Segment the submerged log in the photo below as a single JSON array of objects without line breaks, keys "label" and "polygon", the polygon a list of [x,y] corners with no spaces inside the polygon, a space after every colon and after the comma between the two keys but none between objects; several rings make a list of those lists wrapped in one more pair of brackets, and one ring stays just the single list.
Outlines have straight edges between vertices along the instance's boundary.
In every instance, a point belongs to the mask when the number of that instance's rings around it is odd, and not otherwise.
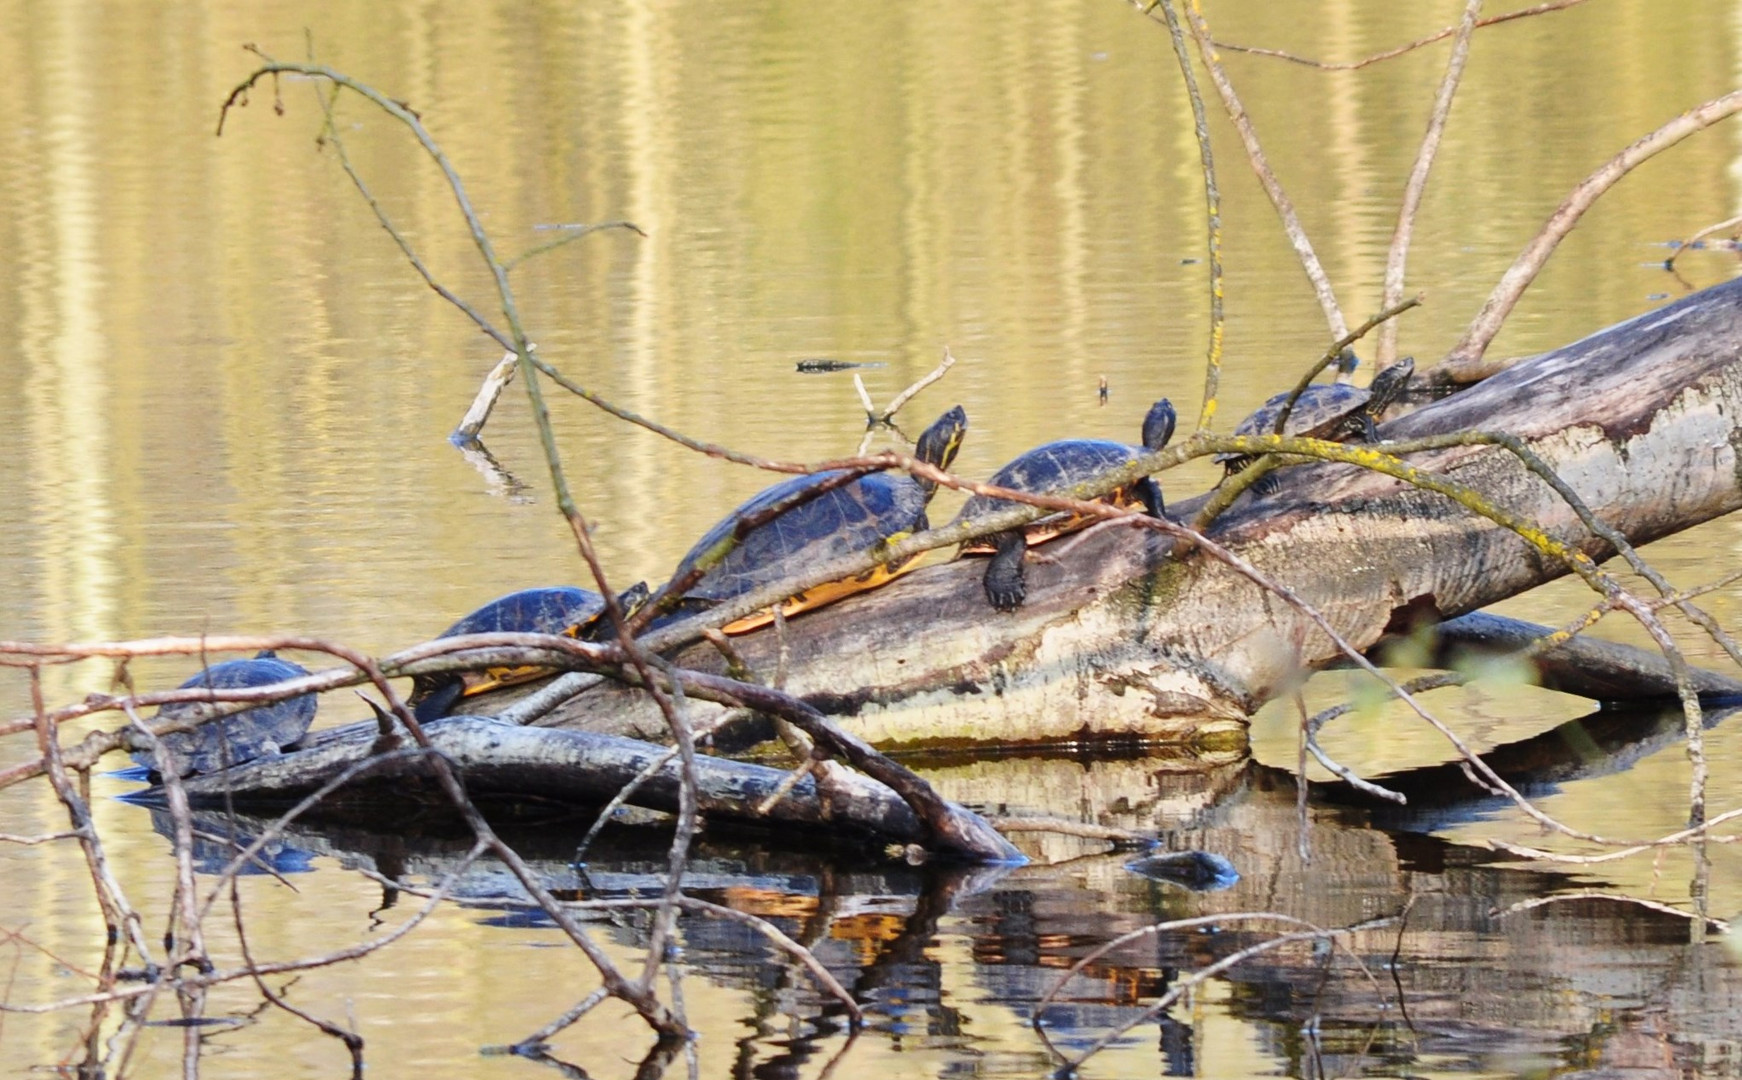
[{"label": "submerged log", "polygon": [[[1340,649],[1303,613],[1200,550],[1186,552],[1153,531],[1112,523],[1051,547],[1052,561],[1030,560],[1028,602],[1013,615],[992,611],[980,591],[981,560],[964,560],[923,568],[888,586],[794,620],[784,629],[786,687],[854,733],[880,745],[939,745],[1126,737],[1168,741],[1243,740],[1246,717],[1309,671],[1336,662]],[[1507,370],[1484,383],[1381,426],[1385,440],[1467,431],[1504,432],[1518,437],[1574,488],[1598,517],[1638,546],[1742,506],[1736,418],[1742,410],[1742,281],[1698,293]],[[1206,534],[1315,606],[1357,650],[1373,646],[1397,616],[1425,611],[1448,618],[1486,606],[1569,572],[1510,531],[1444,497],[1355,466],[1319,463],[1283,469],[1272,492],[1243,496]],[[1410,464],[1473,488],[1489,501],[1599,560],[1613,554],[1551,489],[1499,446],[1466,446],[1411,455]],[[597,683],[538,722],[646,738],[659,736],[664,724],[640,691]],[[780,665],[782,645],[772,628],[737,639],[737,648],[755,670],[770,674]],[[682,649],[676,662],[706,672],[725,668],[710,645]],[[1174,513],[1189,517],[1201,499],[1169,501]]]},{"label": "submerged log", "polygon": [[[1582,636],[1521,660],[1534,685],[1605,702],[1650,702],[1676,699],[1678,692],[1671,666],[1660,653]],[[1425,645],[1425,655],[1412,659],[1409,665],[1459,670],[1478,667],[1482,664],[1521,656],[1533,643],[1553,632],[1550,627],[1477,611],[1405,634],[1387,634],[1368,653],[1382,664],[1395,649],[1415,651]],[[1720,673],[1695,668],[1688,672],[1692,688],[1704,701],[1742,700],[1742,681]]]}]

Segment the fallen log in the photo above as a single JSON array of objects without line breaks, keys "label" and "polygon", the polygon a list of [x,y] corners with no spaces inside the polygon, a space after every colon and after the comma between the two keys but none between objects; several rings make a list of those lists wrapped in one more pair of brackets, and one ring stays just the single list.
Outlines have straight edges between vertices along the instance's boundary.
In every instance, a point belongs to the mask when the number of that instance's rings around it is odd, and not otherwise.
[{"label": "fallen log", "polygon": [[[980,590],[981,561],[964,560],[923,568],[889,586],[736,640],[752,669],[773,673],[785,652],[786,688],[854,733],[881,746],[939,746],[1125,737],[1164,741],[1243,740],[1246,717],[1309,671],[1336,662],[1340,649],[1303,613],[1200,550],[1185,552],[1152,530],[1109,524],[1055,546],[1029,569],[1029,600],[1012,615],[991,611]],[[1385,440],[1470,431],[1510,433],[1551,466],[1605,523],[1639,546],[1742,506],[1737,453],[1742,396],[1742,281],[1700,292],[1509,369],[1487,381],[1380,427]],[[1506,529],[1443,496],[1349,464],[1288,467],[1264,496],[1244,495],[1205,534],[1312,604],[1357,650],[1370,647],[1400,613],[1430,611],[1442,619],[1473,611],[1569,572]],[[1505,450],[1488,444],[1412,454],[1410,464],[1474,489],[1490,501],[1598,560],[1613,554],[1552,489]],[[602,682],[568,700],[538,723],[646,738],[659,736],[663,722],[638,690]],[[719,672],[726,666],[709,645],[695,643],[673,657],[684,667]],[[1185,519],[1202,505],[1202,498],[1168,502]]]},{"label": "fallen log", "polygon": [[[645,770],[654,770],[626,799],[627,804],[675,814],[682,774],[675,758],[654,769],[665,754],[662,746],[587,732],[529,729],[478,717],[458,715],[425,725],[432,749],[457,767],[471,795],[510,795],[518,799],[550,799],[572,804],[603,805]],[[792,783],[788,771],[701,754],[697,759],[698,809],[707,818],[772,827],[801,827],[888,843],[929,845],[934,852],[984,862],[1021,862],[1022,854],[973,816],[957,811],[979,828],[933,829],[896,792],[873,780],[844,770],[832,771],[820,785],[813,774]],[[390,753],[403,748],[400,737],[382,737],[375,724],[365,723],[326,733],[305,750],[261,757],[226,770],[181,781],[192,806],[290,804],[357,767],[356,778],[328,800],[327,813],[353,812],[359,802],[441,802],[442,795],[423,755]],[[152,788],[132,798],[150,805],[161,793]]]}]

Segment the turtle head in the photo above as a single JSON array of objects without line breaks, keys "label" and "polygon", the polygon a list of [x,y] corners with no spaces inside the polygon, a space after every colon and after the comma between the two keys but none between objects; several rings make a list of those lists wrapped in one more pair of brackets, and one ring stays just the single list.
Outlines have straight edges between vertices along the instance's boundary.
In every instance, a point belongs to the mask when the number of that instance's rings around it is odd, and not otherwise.
[{"label": "turtle head", "polygon": [[1159,450],[1165,447],[1171,439],[1175,431],[1177,420],[1176,412],[1169,399],[1163,398],[1156,402],[1147,413],[1142,426],[1142,443],[1145,448],[1151,450]]},{"label": "turtle head", "polygon": [[[967,417],[962,407],[957,405],[942,415],[920,435],[916,446],[915,457],[941,470],[947,470],[956,456],[967,428]],[[935,490],[935,484],[928,479],[915,477],[928,496]]]},{"label": "turtle head", "polygon": [[1407,357],[1383,369],[1376,374],[1369,388],[1371,396],[1366,406],[1369,412],[1376,417],[1399,397],[1408,384],[1414,372],[1414,359]]},{"label": "turtle head", "polygon": [[1335,368],[1337,373],[1333,381],[1336,384],[1346,384],[1351,382],[1360,362],[1358,357],[1352,349],[1344,348],[1339,355]]}]

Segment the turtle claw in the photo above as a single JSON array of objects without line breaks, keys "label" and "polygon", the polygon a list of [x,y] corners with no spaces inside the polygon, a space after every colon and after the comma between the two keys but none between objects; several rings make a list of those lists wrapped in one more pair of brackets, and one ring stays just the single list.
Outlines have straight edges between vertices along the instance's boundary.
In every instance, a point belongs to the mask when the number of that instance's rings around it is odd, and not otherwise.
[{"label": "turtle claw", "polygon": [[988,600],[993,608],[1002,612],[1011,612],[1019,608],[1025,599],[1026,589],[1024,580],[1023,563],[1027,548],[1025,534],[1020,528],[996,535],[996,553],[989,562],[983,577],[983,587]]},{"label": "turtle claw", "polygon": [[986,595],[992,607],[1001,612],[1013,612],[1019,608],[1024,601],[1026,589],[1020,580],[1001,587],[995,585],[991,580],[987,580],[984,585]]}]

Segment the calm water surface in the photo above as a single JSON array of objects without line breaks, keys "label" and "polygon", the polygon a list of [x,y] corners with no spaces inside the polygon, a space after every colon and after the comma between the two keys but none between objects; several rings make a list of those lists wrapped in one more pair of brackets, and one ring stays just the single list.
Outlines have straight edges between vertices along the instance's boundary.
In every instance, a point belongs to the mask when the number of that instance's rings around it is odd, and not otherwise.
[{"label": "calm water surface", "polygon": [[[462,457],[444,441],[499,351],[417,280],[322,145],[312,85],[262,86],[215,140],[217,105],[251,67],[244,41],[290,59],[308,52],[414,106],[453,160],[503,253],[539,246],[562,224],[631,219],[648,234],[596,234],[515,269],[520,311],[545,357],[616,402],[698,436],[771,457],[815,461],[855,450],[864,421],[849,375],[796,375],[806,357],[863,361],[868,391],[882,402],[953,350],[958,367],[903,414],[910,430],[959,401],[973,424],[957,468],[981,476],[1027,446],[1069,433],[1131,439],[1148,403],[1164,393],[1195,416],[1207,333],[1198,157],[1165,33],[1114,0],[920,6],[829,3],[95,5],[0,0],[0,66],[13,93],[0,127],[0,390],[18,413],[0,435],[0,638],[61,642],[209,632],[306,632],[380,654],[423,639],[488,598],[527,585],[585,581],[516,386],[485,433],[493,463]],[[1256,719],[1253,761],[1181,776],[1165,761],[1043,756],[928,763],[953,796],[992,809],[1076,814],[1227,856],[1242,878],[1219,892],[1148,879],[1091,841],[1033,840],[1034,865],[1002,876],[955,877],[846,854],[802,859],[711,840],[691,883],[699,895],[767,916],[806,942],[872,1007],[858,1039],[804,978],[730,923],[687,926],[683,991],[705,1076],[934,1075],[1039,1075],[1055,1062],[1028,1017],[1065,966],[1114,934],[1172,916],[1274,910],[1328,926],[1409,913],[1353,940],[1368,969],[1301,950],[1272,953],[1209,983],[1093,1060],[1087,1075],[1532,1074],[1624,1067],[1734,1074],[1742,1040],[1735,954],[1679,917],[1599,898],[1498,915],[1516,901],[1594,888],[1690,909],[1695,860],[1684,851],[1570,872],[1496,861],[1486,839],[1553,846],[1534,824],[1502,807],[1454,805],[1388,818],[1323,789],[1310,820],[1310,863],[1297,854],[1292,706]],[[1742,18],[1719,0],[1595,0],[1479,36],[1416,233],[1410,281],[1429,301],[1402,324],[1403,349],[1436,358],[1569,186],[1636,136],[1738,83]],[[297,1004],[360,1026],[375,1075],[534,1076],[540,1066],[477,1051],[524,1036],[595,985],[589,968],[485,869],[471,871],[459,906],[371,960],[304,975],[290,992]],[[1446,52],[1443,46],[1352,73],[1230,55],[1230,68],[1353,322],[1374,311],[1396,205]],[[1694,252],[1666,275],[1663,243],[1738,212],[1742,136],[1734,126],[1710,130],[1642,168],[1602,201],[1528,294],[1497,349],[1518,354],[1555,346],[1735,273],[1733,252]],[[617,580],[660,579],[700,531],[767,479],[677,448],[570,398],[551,398],[566,470]],[[400,827],[392,839],[310,827],[278,852],[285,879],[244,879],[254,953],[279,959],[383,933],[416,908],[359,871],[439,880],[464,846],[436,831]],[[1223,422],[1264,399],[1327,344],[1323,320],[1229,131],[1220,125],[1229,315]],[[0,845],[3,1000],[38,1003],[81,992],[99,927],[76,852]],[[437,174],[402,131],[351,97],[339,109],[340,137],[384,204],[441,279],[492,313],[489,285]],[[1119,949],[1071,984],[1042,1017],[1051,1040],[1078,1051],[1199,966],[1258,940],[1259,929],[1230,918],[1213,933],[1159,935]],[[1615,738],[1628,767],[1592,765],[1544,796],[1549,813],[1607,836],[1654,837],[1685,822],[1688,764],[1671,719]],[[1355,58],[1450,23],[1461,4],[1232,2],[1206,5],[1221,37],[1332,59]],[[206,1076],[331,1076],[340,1049],[236,985],[211,996]],[[1607,722],[1572,698],[1490,683],[1439,699],[1440,714],[1478,746],[1603,747]],[[661,839],[624,830],[574,879],[575,822],[549,821],[516,837],[556,881],[609,896],[658,887]],[[1432,788],[1445,746],[1397,707],[1372,706],[1330,733],[1330,750],[1367,775],[1396,772]],[[109,799],[126,785],[101,779],[95,808],[123,882],[141,911],[163,912],[173,869],[148,814]],[[0,1015],[0,1067],[11,1074],[74,1054],[86,1015]],[[612,1011],[559,1039],[556,1055],[596,1076],[632,1076],[647,1043]],[[1689,586],[1737,565],[1742,529],[1721,520],[1651,548],[1659,568]],[[1708,733],[1714,810],[1742,805],[1742,751],[1730,720]],[[29,786],[0,793],[0,833],[62,828],[60,808]],[[1742,863],[1717,845],[1704,875],[1712,915],[1742,911]],[[1562,582],[1504,605],[1506,612],[1556,623],[1588,602]],[[107,668],[49,670],[43,690],[56,703],[108,686]],[[172,1071],[184,1033],[150,1031],[136,1075]],[[630,917],[596,929],[616,957],[632,964],[646,928]],[[0,717],[29,712],[28,683],[0,670]],[[1314,707],[1360,689],[1341,674],[1308,687]],[[134,678],[173,686],[189,664],[137,663]],[[1203,465],[1167,477],[1171,491],[1201,491],[1214,477]],[[1707,606],[1734,628],[1738,601],[1724,589]],[[1684,634],[1693,655],[1716,665],[1716,649]],[[36,751],[0,742],[0,766]],[[323,722],[355,716],[335,694]]]}]

